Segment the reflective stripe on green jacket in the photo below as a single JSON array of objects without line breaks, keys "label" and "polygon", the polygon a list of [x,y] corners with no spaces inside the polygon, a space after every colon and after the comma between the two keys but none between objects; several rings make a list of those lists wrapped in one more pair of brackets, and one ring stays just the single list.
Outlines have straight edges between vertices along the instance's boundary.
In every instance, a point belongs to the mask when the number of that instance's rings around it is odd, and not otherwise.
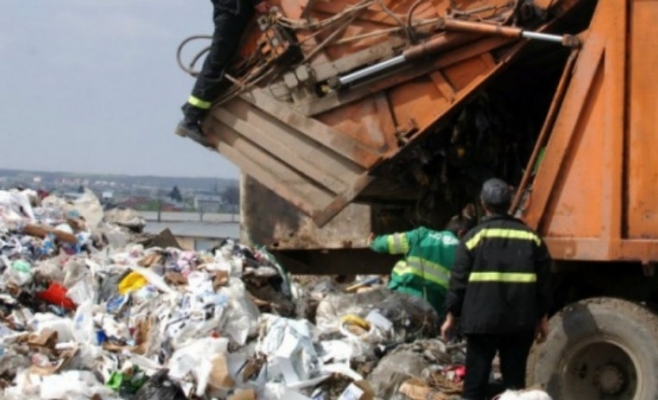
[{"label": "reflective stripe on green jacket", "polygon": [[371,244],[371,249],[377,252],[395,254],[404,254],[405,258],[399,261],[392,270],[389,289],[425,298],[439,313],[443,314],[443,305],[448,286],[450,274],[454,261],[455,252],[459,241],[455,234],[449,231],[435,231],[421,227],[411,231],[376,237]]}]

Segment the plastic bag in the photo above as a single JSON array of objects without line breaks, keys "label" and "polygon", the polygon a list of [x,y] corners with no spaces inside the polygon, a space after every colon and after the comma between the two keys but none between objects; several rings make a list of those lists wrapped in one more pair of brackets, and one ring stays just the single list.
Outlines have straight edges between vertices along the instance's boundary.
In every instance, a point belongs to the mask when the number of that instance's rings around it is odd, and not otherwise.
[{"label": "plastic bag", "polygon": [[31,222],[36,222],[33,209],[31,205],[30,200],[26,193],[20,192],[16,190],[12,190],[10,191],[0,191],[0,205],[3,206],[17,215],[21,216],[25,215]]},{"label": "plastic bag", "polygon": [[164,325],[164,331],[170,340],[173,347],[178,348],[185,346],[190,339],[196,339],[209,336],[214,331],[225,332],[224,326],[227,316],[226,310],[228,307],[229,298],[225,295],[212,292],[205,292],[198,294],[186,294],[178,299],[176,307],[168,318]]},{"label": "plastic bag", "polygon": [[106,240],[109,247],[114,248],[118,248],[126,246],[130,242],[131,236],[118,227],[105,224],[102,228],[98,229],[95,233],[100,234]]},{"label": "plastic bag", "polygon": [[228,340],[224,338],[205,338],[193,342],[186,346],[177,350],[172,356],[169,362],[170,369],[169,374],[172,379],[181,380],[191,373],[194,377],[196,381],[196,395],[201,397],[205,393],[213,368],[213,360],[219,355],[226,355],[228,348]]},{"label": "plastic bag", "polygon": [[88,229],[92,230],[98,227],[104,216],[102,206],[97,198],[92,191],[86,189],[83,195],[73,202],[74,207],[85,220],[87,224]]},{"label": "plastic bag", "polygon": [[58,344],[58,348],[64,349],[66,347],[70,349],[73,348],[77,348],[75,354],[67,363],[65,369],[78,370],[101,371],[103,366],[99,361],[104,359],[104,353],[101,347],[89,344],[75,343]]},{"label": "plastic bag", "polygon": [[392,323],[396,341],[412,341],[418,339],[434,337],[438,336],[439,322],[437,313],[424,299],[380,288],[366,292],[349,295],[329,295],[318,305],[316,320],[318,329],[323,333],[330,333],[340,331],[343,316],[354,314],[364,319],[373,310],[378,310],[379,314]]},{"label": "plastic bag", "polygon": [[23,370],[21,369],[27,368],[31,365],[31,361],[29,357],[9,349],[5,351],[0,357],[0,376],[7,377],[12,377],[17,374],[17,372]]},{"label": "plastic bag", "polygon": [[145,383],[136,394],[133,400],[187,400],[187,398],[179,385],[172,381],[168,376],[168,370],[160,370]]},{"label": "plastic bag", "polygon": [[224,333],[230,335],[232,339],[240,345],[244,345],[248,337],[257,333],[260,313],[257,307],[249,297],[243,282],[234,278],[230,283],[228,287],[222,287],[218,293],[226,295],[229,299],[229,304],[226,317],[227,321],[223,328]]},{"label": "plastic bag", "polygon": [[294,387],[319,376],[322,364],[315,349],[313,341],[315,330],[309,321],[287,319],[267,314],[263,316],[263,321],[266,326],[267,332],[258,343],[257,350],[268,357],[267,381],[285,381],[287,387]]},{"label": "plastic bag", "polygon": [[33,332],[41,332],[42,330],[49,329],[57,331],[58,335],[58,342],[66,342],[74,340],[74,336],[73,331],[74,331],[73,322],[67,318],[62,318],[50,313],[37,313],[29,320],[28,325]]},{"label": "plastic bag", "polygon": [[96,292],[94,283],[95,283],[91,276],[87,276],[76,283],[69,288],[66,294],[66,296],[74,302],[78,306],[87,302],[91,303],[95,301],[95,294]]},{"label": "plastic bag", "polygon": [[94,305],[89,302],[79,306],[74,316],[73,327],[73,334],[77,343],[97,344],[97,336],[93,318]]},{"label": "plastic bag", "polygon": [[44,291],[36,292],[36,297],[57,307],[60,307],[67,310],[73,310],[76,308],[76,304],[69,298],[67,296],[67,289],[64,287],[54,282]]},{"label": "plastic bag", "polygon": [[40,395],[42,399],[60,399],[69,398],[74,396],[90,398],[95,395],[103,396],[101,398],[117,398],[113,392],[99,383],[90,371],[64,371],[59,374],[44,376],[40,388]]},{"label": "plastic bag", "polygon": [[28,284],[32,282],[33,278],[33,273],[31,264],[27,261],[23,260],[17,260],[12,262],[9,268],[6,269],[5,273],[5,277],[8,282],[17,286],[23,286]]},{"label": "plastic bag", "polygon": [[60,256],[40,261],[33,270],[36,278],[50,282],[55,282],[60,284],[64,284],[65,275],[65,271],[60,264],[61,260]]},{"label": "plastic bag", "polygon": [[14,385],[6,389],[5,390],[4,395],[10,398],[20,399],[24,399],[28,396],[38,396],[41,383],[41,377],[30,373],[28,368],[18,371],[14,380]]},{"label": "plastic bag", "polygon": [[78,257],[71,257],[65,264],[63,268],[65,272],[65,277],[63,283],[65,287],[69,288],[79,281],[90,275],[90,272],[85,260]]},{"label": "plastic bag", "polygon": [[129,268],[138,274],[145,278],[148,283],[164,293],[176,294],[175,290],[171,289],[166,283],[163,278],[151,270],[146,268],[130,265]]},{"label": "plastic bag", "polygon": [[125,295],[138,290],[145,286],[149,282],[145,277],[135,271],[131,272],[122,279],[118,287],[118,291],[121,295]]},{"label": "plastic bag", "polygon": [[369,377],[368,381],[378,397],[385,399],[404,400],[406,396],[399,394],[399,388],[407,379],[422,376],[423,370],[436,363],[436,360],[428,360],[424,354],[427,348],[433,346],[432,341],[418,341],[417,343],[402,345],[393,350],[382,359]]},{"label": "plastic bag", "polygon": [[131,230],[140,231],[143,229],[147,222],[134,211],[129,209],[121,210],[117,209],[113,209],[105,212],[104,218],[107,222],[131,229]]},{"label": "plastic bag", "polygon": [[545,392],[539,390],[519,391],[513,391],[507,390],[503,394],[493,399],[498,400],[552,400],[552,398]]},{"label": "plastic bag", "polygon": [[212,281],[209,277],[207,273],[202,272],[198,271],[194,271],[187,276],[188,283],[187,284],[187,291],[194,293],[212,292],[214,291]]},{"label": "plastic bag", "polygon": [[97,326],[101,327],[102,330],[108,338],[121,339],[125,339],[131,337],[130,332],[126,324],[122,322],[118,322],[111,316],[102,314],[98,314],[94,316],[94,321]]}]

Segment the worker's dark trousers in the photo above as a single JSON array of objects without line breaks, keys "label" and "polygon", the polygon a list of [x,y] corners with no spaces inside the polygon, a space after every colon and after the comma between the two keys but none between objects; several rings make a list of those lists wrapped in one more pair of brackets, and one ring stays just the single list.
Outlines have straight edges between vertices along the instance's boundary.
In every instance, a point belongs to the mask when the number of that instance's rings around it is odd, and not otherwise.
[{"label": "worker's dark trousers", "polygon": [[466,373],[462,398],[469,400],[485,400],[493,360],[497,351],[499,352],[501,372],[503,376],[503,382],[506,389],[521,389],[525,387],[525,379],[527,358],[535,337],[534,332],[525,332],[516,334],[467,334]]},{"label": "worker's dark trousers", "polygon": [[202,101],[194,105],[188,101],[182,108],[186,118],[195,121],[201,121],[207,113],[211,103],[229,84],[222,80],[225,71],[238,47],[242,36],[254,11],[249,2],[243,2],[236,11],[223,9],[215,3],[213,19],[215,28],[210,48],[191,94],[192,97]]}]

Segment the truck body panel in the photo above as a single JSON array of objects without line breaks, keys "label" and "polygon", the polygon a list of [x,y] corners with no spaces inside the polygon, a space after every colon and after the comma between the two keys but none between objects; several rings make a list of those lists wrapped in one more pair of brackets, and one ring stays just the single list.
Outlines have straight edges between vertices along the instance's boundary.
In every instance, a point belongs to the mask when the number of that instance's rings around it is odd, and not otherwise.
[{"label": "truck body panel", "polygon": [[658,17],[658,1],[630,1],[626,2],[600,1],[570,78],[570,83],[550,135],[543,160],[520,212],[521,216],[544,235],[554,257],[563,260],[610,261],[638,261],[646,263],[658,261],[658,159],[651,154],[657,131],[658,98],[654,71],[658,68],[658,28],[652,18]]},{"label": "truck body panel", "polygon": [[[459,2],[438,0],[386,2],[366,1],[329,2],[284,0],[277,3],[282,20],[261,19],[247,34],[233,81],[239,82],[217,101],[205,125],[214,147],[254,179],[242,184],[242,227],[244,239],[277,251],[363,250],[368,232],[388,232],[421,224],[429,207],[445,219],[477,197],[474,187],[455,193],[455,177],[445,177],[446,165],[435,165],[437,158],[459,170],[465,148],[459,144],[459,119],[478,96],[492,96],[492,92],[504,92],[492,104],[511,96],[533,96],[501,88],[518,83],[536,91],[545,109],[532,117],[544,124],[529,130],[528,139],[535,147],[520,155],[515,167],[503,166],[511,183],[519,188],[513,211],[544,235],[556,260],[658,262],[658,186],[658,161],[652,155],[658,101],[653,74],[657,66],[656,1],[581,1],[534,2],[535,17],[521,18],[524,2],[487,1]],[[537,45],[505,30],[517,28],[534,32],[580,33],[581,49],[558,53],[561,44]],[[407,61],[341,86],[341,80],[410,54]],[[463,169],[461,176],[478,182],[497,171]],[[549,69],[558,69],[563,78],[538,89],[532,79],[553,79]],[[307,27],[291,27],[294,21],[310,21]],[[415,39],[404,26],[414,25]],[[249,55],[255,54],[258,61],[249,65]],[[432,148],[432,141],[450,142]],[[539,152],[544,154],[538,169]]]}]

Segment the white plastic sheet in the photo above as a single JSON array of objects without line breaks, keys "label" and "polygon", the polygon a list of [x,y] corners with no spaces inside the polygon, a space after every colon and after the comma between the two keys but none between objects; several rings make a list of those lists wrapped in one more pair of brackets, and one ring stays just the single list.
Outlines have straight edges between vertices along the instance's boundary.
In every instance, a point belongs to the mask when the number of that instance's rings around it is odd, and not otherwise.
[{"label": "white plastic sheet", "polygon": [[552,398],[545,392],[539,390],[519,391],[512,391],[508,390],[499,396],[496,400],[552,400]]},{"label": "white plastic sheet", "polygon": [[201,396],[205,393],[213,367],[213,360],[219,355],[223,355],[227,353],[228,345],[228,340],[224,338],[207,338],[197,340],[184,347],[177,350],[172,356],[169,362],[169,376],[174,379],[179,380],[183,380],[189,373],[196,379],[196,395]]},{"label": "white plastic sheet", "polygon": [[219,292],[229,298],[229,304],[227,312],[226,321],[223,330],[226,334],[230,335],[232,339],[240,345],[244,345],[247,341],[248,337],[257,333],[258,329],[260,313],[257,307],[250,298],[242,281],[235,279],[231,279],[229,286],[221,288]]}]

